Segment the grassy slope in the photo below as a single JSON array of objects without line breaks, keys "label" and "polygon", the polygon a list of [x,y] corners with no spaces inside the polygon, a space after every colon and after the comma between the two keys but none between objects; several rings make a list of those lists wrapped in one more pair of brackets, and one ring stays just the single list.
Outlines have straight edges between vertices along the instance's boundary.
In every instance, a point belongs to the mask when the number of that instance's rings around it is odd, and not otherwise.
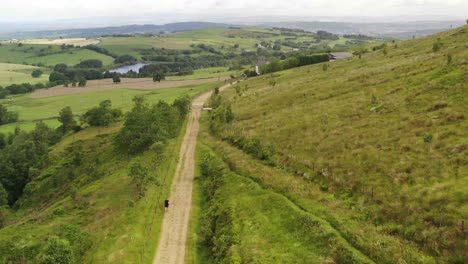
[{"label": "grassy slope", "polygon": [[173,76],[165,78],[168,80],[185,80],[200,79],[216,77],[224,77],[232,75],[238,75],[240,71],[229,71],[229,67],[209,67],[211,68],[206,68],[195,70],[194,69],[194,73],[192,75],[182,76]]},{"label": "grassy slope", "polygon": [[40,82],[44,83],[48,81],[49,75],[45,74],[38,78],[32,78],[31,73],[36,69],[41,69],[42,71],[46,71],[38,67],[31,66],[18,64],[14,64],[0,63],[0,86],[6,86],[11,84],[32,83],[40,83]]},{"label": "grassy slope", "polygon": [[[122,89],[110,90],[92,93],[69,95],[34,99],[27,94],[15,97],[11,100],[0,100],[0,103],[4,104],[11,111],[19,112],[20,117],[20,121],[25,121],[20,125],[24,130],[33,129],[34,125],[31,122],[35,120],[55,117],[63,107],[70,106],[75,114],[82,114],[91,108],[97,105],[102,101],[109,99],[112,100],[113,106],[124,111],[129,110],[132,106],[132,99],[137,95],[144,95],[149,102],[156,102],[160,100],[171,102],[178,97],[185,94],[192,96],[200,92],[215,86],[217,84],[209,83],[197,85],[184,87],[161,89],[153,91],[144,91],[129,89]],[[13,131],[17,124],[0,125],[0,132],[7,133]],[[54,120],[49,120],[48,125],[55,127],[60,124]]]},{"label": "grassy slope", "polygon": [[[236,119],[232,127],[225,132],[224,136],[241,135],[248,138],[258,138],[266,144],[274,146],[276,153],[273,162],[287,171],[280,174],[262,172],[262,166],[243,162],[245,157],[234,155],[235,149],[213,139],[212,144],[232,167],[262,182],[277,192],[289,197],[306,210],[327,219],[351,244],[379,263],[405,261],[409,263],[466,261],[466,243],[460,230],[460,222],[468,217],[466,201],[468,181],[467,163],[468,125],[466,119],[468,91],[467,69],[468,51],[468,27],[461,28],[429,37],[388,46],[386,55],[381,51],[366,54],[360,59],[332,62],[328,71],[322,71],[322,65],[308,66],[257,78],[242,84],[242,95],[238,96],[232,88],[224,94],[233,102],[232,106]],[[443,46],[438,52],[432,52],[432,46],[439,39]],[[453,57],[451,65],[447,66],[447,54]],[[267,175],[279,175],[272,178]]]},{"label": "grassy slope", "polygon": [[[24,64],[24,63],[33,64],[43,63],[44,65],[53,66],[60,63],[64,63],[71,66],[78,64],[80,61],[88,59],[98,59],[103,61],[104,65],[113,65],[113,58],[90,50],[79,48],[73,48],[67,51],[63,52],[59,46],[55,45],[50,45],[50,50],[48,45],[24,45],[21,47],[14,45],[2,45],[0,48],[0,62]],[[44,56],[38,56],[38,50],[44,49],[48,54]]]},{"label": "grassy slope", "polygon": [[[108,128],[95,128],[87,129],[65,139],[50,152],[50,167],[37,176],[28,187],[28,198],[20,201],[21,209],[9,220],[15,223],[0,230],[0,262],[4,261],[3,257],[10,257],[23,251],[25,256],[34,256],[35,249],[39,248],[50,235],[63,236],[65,226],[72,224],[80,227],[81,231],[89,234],[93,244],[80,259],[80,263],[106,263],[118,261],[120,263],[149,263],[153,257],[164,212],[160,205],[169,194],[171,181],[177,162],[181,139],[171,140],[162,155],[150,150],[140,155],[132,157],[122,156],[111,144],[115,133],[119,130],[121,124]],[[157,183],[150,186],[144,198],[137,199],[128,174],[128,165],[136,159],[150,170],[150,176],[156,176]],[[82,160],[83,164],[73,172],[66,171],[73,159],[70,148],[80,146],[85,150]],[[73,192],[77,193],[74,201],[71,197]],[[57,208],[62,208],[62,213],[57,213]],[[76,191],[72,190],[75,185]]]},{"label": "grassy slope", "polygon": [[[25,198],[18,202],[20,209],[8,218],[8,226],[0,230],[0,263],[10,256],[17,260],[22,254],[28,259],[32,259],[48,237],[54,235],[65,236],[65,227],[71,225],[79,226],[82,232],[89,234],[93,244],[80,259],[80,263],[107,263],[111,262],[128,263],[147,263],[152,261],[156,247],[163,215],[162,201],[169,196],[170,186],[177,162],[181,142],[184,131],[182,130],[179,138],[170,141],[162,155],[152,149],[138,156],[124,156],[112,145],[112,140],[121,127],[122,123],[106,128],[88,128],[65,138],[50,150],[48,167],[39,173],[25,189]],[[128,172],[129,163],[136,160],[144,165],[157,180],[149,188],[144,198],[138,200]],[[212,83],[191,87],[174,88],[142,93],[148,102],[155,102],[159,100],[171,101],[184,94],[192,96],[216,85]],[[81,147],[85,152],[80,158],[81,164],[77,167],[73,165],[75,155],[73,151]],[[124,110],[130,109],[130,97],[128,104],[118,105]],[[88,101],[82,101],[81,104],[96,105]],[[52,101],[44,104],[52,107]],[[107,98],[93,98],[99,101]],[[28,100],[34,106],[34,99]],[[77,198],[73,199],[73,193]]]}]

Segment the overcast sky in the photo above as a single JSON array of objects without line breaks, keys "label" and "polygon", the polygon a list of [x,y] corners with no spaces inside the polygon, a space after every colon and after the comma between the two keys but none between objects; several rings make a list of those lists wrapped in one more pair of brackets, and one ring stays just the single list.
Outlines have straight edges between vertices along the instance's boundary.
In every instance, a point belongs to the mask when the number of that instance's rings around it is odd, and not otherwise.
[{"label": "overcast sky", "polygon": [[[245,16],[270,16],[274,15],[289,16],[356,16],[408,16],[417,15],[418,17],[435,18],[461,19],[468,15],[468,0],[261,0],[136,0],[0,0],[0,21],[21,22],[41,21],[65,19],[111,17],[134,17],[140,15],[147,16],[153,14],[178,14],[186,18],[200,18],[219,17],[225,15],[238,17]],[[174,21],[179,20],[175,16]]]}]

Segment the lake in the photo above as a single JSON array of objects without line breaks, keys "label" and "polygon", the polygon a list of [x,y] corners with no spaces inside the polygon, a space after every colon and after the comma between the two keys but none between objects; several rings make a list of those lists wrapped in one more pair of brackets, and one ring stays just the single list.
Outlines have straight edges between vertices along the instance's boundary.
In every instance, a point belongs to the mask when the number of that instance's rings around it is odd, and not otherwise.
[{"label": "lake", "polygon": [[125,74],[132,70],[138,73],[141,68],[147,65],[150,65],[147,63],[136,63],[138,64],[128,65],[122,66],[118,68],[110,70],[111,73],[116,72],[121,74]]}]

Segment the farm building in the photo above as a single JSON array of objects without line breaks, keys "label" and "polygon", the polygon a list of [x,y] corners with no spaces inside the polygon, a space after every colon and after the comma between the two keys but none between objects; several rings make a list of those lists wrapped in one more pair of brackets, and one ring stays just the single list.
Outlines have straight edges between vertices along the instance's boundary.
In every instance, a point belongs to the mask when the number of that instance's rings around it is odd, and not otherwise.
[{"label": "farm building", "polygon": [[343,59],[348,58],[353,56],[353,54],[348,52],[331,52],[333,53],[329,53],[329,55],[330,61]]}]

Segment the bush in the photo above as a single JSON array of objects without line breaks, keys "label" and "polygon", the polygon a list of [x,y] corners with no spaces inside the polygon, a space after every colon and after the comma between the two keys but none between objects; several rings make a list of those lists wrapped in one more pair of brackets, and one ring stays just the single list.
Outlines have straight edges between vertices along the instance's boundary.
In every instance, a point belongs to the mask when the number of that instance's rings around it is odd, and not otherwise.
[{"label": "bush", "polygon": [[45,248],[43,257],[41,262],[45,264],[66,264],[73,263],[73,254],[72,249],[68,240],[59,238],[54,236],[48,239],[47,244]]},{"label": "bush", "polygon": [[121,110],[117,109],[112,109],[112,104],[111,100],[105,100],[100,103],[98,107],[95,107],[87,111],[83,116],[83,121],[92,126],[108,126],[116,122],[122,115]]},{"label": "bush", "polygon": [[15,112],[8,111],[6,107],[1,104],[0,105],[0,125],[17,122],[19,118],[19,114]]},{"label": "bush", "polygon": [[34,78],[38,78],[44,73],[40,70],[34,70],[31,74],[32,77]]},{"label": "bush", "polygon": [[117,145],[124,151],[128,153],[134,154],[145,150],[155,142],[165,142],[167,139],[176,137],[179,130],[183,122],[181,118],[182,112],[180,112],[181,107],[181,103],[171,106],[163,101],[161,101],[151,107],[145,103],[143,97],[134,97],[135,106],[127,115],[125,123],[123,128],[117,137],[116,140]]}]

